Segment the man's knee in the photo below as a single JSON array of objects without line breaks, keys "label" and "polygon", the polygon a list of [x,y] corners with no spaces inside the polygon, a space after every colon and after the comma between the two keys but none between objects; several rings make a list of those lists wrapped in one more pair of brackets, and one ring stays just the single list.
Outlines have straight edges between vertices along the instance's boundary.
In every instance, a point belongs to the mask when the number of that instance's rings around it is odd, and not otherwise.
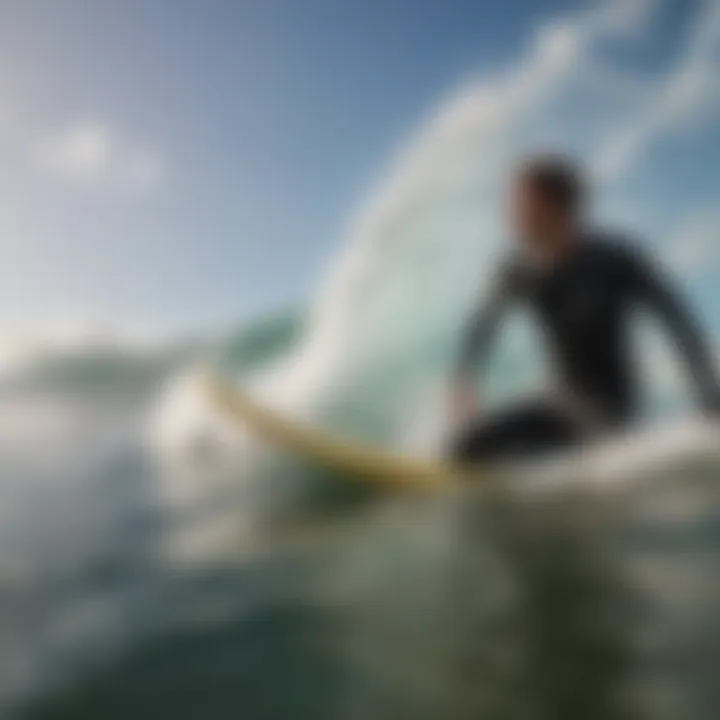
[{"label": "man's knee", "polygon": [[577,439],[577,429],[573,428],[569,420],[553,409],[541,404],[528,403],[502,412],[485,422],[479,422],[458,435],[451,445],[449,454],[451,459],[459,463],[469,463],[534,455],[555,450],[572,445]]}]

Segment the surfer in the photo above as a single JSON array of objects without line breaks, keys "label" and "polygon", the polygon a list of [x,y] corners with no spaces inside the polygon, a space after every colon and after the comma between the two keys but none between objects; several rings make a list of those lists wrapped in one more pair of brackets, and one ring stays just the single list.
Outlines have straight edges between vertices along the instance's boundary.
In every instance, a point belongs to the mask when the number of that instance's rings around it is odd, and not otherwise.
[{"label": "surfer", "polygon": [[[538,156],[525,161],[516,171],[509,195],[509,218],[518,245],[502,264],[489,297],[473,315],[461,351],[451,395],[451,414],[461,429],[452,445],[452,457],[461,461],[491,460],[560,450],[626,427],[637,414],[638,386],[628,342],[629,320],[635,306],[644,305],[662,319],[690,369],[701,407],[714,414],[720,408],[720,392],[711,354],[695,321],[663,274],[636,246],[622,237],[592,229],[587,221],[587,186],[582,170],[570,159],[559,156]],[[527,401],[483,419],[479,413],[472,376],[487,359],[492,340],[506,310],[518,302],[529,307],[547,339],[557,380],[557,390],[542,398]]]}]

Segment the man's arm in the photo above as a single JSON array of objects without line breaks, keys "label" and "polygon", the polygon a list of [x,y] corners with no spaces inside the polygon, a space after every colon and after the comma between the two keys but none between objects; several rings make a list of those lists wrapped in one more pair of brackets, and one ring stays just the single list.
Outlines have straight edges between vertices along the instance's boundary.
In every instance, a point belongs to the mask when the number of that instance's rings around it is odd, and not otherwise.
[{"label": "man's arm", "polygon": [[467,416],[474,414],[476,403],[474,395],[474,387],[473,376],[478,372],[485,369],[491,347],[501,320],[507,308],[517,293],[518,281],[518,273],[512,266],[505,266],[496,280],[488,296],[476,309],[468,322],[462,342],[455,370],[453,386],[452,409],[457,420],[467,419]]},{"label": "man's arm", "polygon": [[705,410],[714,413],[720,412],[720,387],[712,353],[706,338],[695,318],[668,279],[650,262],[635,255],[631,262],[631,278],[636,295],[665,323],[689,369],[696,388],[699,402]]},{"label": "man's arm", "polygon": [[499,325],[508,303],[507,293],[502,288],[496,288],[486,300],[476,308],[467,325],[460,349],[456,371],[456,380],[467,381],[477,372],[485,368],[491,347]]}]

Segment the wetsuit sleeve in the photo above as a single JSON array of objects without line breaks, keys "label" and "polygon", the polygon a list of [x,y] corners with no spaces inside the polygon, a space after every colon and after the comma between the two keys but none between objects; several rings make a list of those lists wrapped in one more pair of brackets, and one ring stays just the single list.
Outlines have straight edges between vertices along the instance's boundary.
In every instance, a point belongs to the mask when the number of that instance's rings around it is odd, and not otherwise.
[{"label": "wetsuit sleeve", "polygon": [[634,254],[630,262],[630,278],[635,296],[659,316],[669,330],[691,373],[701,403],[706,409],[717,411],[720,407],[720,398],[718,378],[711,350],[696,320],[677,291],[661,271],[651,262]]},{"label": "wetsuit sleeve", "polygon": [[507,263],[498,274],[487,297],[481,301],[467,323],[456,366],[456,378],[461,379],[469,378],[472,374],[485,366],[499,324],[507,308],[519,295],[521,282],[518,268]]}]

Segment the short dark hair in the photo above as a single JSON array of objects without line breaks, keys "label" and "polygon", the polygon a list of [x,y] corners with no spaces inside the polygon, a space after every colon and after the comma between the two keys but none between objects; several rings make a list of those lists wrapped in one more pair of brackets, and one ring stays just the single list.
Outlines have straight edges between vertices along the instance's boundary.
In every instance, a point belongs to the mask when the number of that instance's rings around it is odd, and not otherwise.
[{"label": "short dark hair", "polygon": [[578,162],[567,156],[561,155],[538,155],[529,158],[522,162],[519,168],[518,175],[520,182],[526,183],[559,208],[568,212],[575,213],[580,212],[585,203],[587,192],[587,183],[584,170]]}]

